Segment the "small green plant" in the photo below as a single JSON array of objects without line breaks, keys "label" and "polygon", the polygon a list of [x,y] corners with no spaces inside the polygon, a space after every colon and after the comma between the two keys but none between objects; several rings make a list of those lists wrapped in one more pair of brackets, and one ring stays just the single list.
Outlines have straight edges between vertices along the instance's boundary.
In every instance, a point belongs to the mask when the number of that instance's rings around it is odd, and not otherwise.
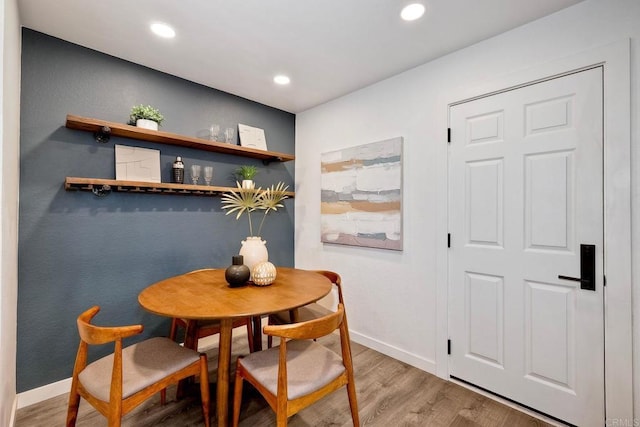
[{"label": "small green plant", "polygon": [[134,125],[138,119],[144,119],[151,120],[157,122],[160,126],[165,117],[161,114],[159,110],[149,105],[145,106],[141,104],[137,106],[133,106],[131,110],[129,124]]},{"label": "small green plant", "polygon": [[238,168],[235,172],[235,174],[243,180],[253,180],[256,175],[257,175],[258,171],[257,167],[252,165],[243,165]]}]

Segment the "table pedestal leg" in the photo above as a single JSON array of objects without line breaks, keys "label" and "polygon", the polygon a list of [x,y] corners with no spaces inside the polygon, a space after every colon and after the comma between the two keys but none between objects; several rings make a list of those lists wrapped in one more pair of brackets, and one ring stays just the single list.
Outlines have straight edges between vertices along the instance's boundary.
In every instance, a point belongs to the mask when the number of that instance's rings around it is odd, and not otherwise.
[{"label": "table pedestal leg", "polygon": [[232,318],[221,319],[221,328],[219,342],[218,367],[217,378],[217,394],[216,398],[217,404],[217,412],[218,426],[223,427],[228,425],[228,410],[229,388],[230,365],[231,353],[232,323]]}]

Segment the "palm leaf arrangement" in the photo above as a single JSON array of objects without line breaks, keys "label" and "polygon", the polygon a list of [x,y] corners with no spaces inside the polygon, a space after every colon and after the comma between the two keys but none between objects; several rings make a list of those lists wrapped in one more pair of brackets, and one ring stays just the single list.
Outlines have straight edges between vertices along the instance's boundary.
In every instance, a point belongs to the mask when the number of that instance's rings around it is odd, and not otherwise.
[{"label": "palm leaf arrangement", "polygon": [[242,187],[240,183],[236,182],[237,188],[222,195],[222,209],[227,209],[226,215],[236,213],[236,221],[246,212],[248,219],[250,236],[254,236],[253,231],[253,226],[251,218],[251,213],[260,210],[264,212],[259,226],[257,235],[260,236],[265,220],[269,212],[277,210],[284,207],[283,201],[289,196],[286,193],[288,187],[282,182],[267,188],[247,189]]}]

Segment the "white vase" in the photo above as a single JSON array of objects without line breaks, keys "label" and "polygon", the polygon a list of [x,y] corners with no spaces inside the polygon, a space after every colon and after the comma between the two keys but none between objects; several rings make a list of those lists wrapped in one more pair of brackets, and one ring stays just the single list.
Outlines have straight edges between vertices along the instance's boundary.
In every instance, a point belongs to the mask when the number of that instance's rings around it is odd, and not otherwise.
[{"label": "white vase", "polygon": [[137,119],[136,122],[136,126],[141,128],[153,130],[158,130],[158,123],[152,120],[144,119]]},{"label": "white vase", "polygon": [[244,179],[243,181],[242,179],[242,184],[241,184],[243,189],[253,189],[255,188],[255,184],[253,180]]},{"label": "white vase", "polygon": [[[268,252],[266,246],[266,241],[262,240],[261,237],[257,237],[251,236],[242,241],[242,245],[239,254],[243,256],[244,264],[249,267],[249,270],[252,271],[255,265],[262,262],[268,261]],[[250,280],[254,280],[252,276]]]}]

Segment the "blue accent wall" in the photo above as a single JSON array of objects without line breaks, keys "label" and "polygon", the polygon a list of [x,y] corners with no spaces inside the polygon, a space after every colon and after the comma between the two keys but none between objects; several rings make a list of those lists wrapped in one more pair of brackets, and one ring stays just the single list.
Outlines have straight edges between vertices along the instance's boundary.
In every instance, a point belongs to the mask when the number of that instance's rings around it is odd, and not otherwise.
[{"label": "blue accent wall", "polygon": [[[294,189],[294,162],[263,164],[259,160],[113,137],[107,144],[96,144],[91,133],[65,128],[65,115],[70,114],[126,123],[132,105],[149,104],[158,108],[166,117],[161,130],[195,137],[213,122],[225,127],[237,127],[238,122],[264,129],[269,150],[294,154],[295,115],[153,70],[24,28],[22,46],[18,322],[17,391],[21,392],[71,377],[78,341],[75,320],[80,313],[94,305],[102,306],[95,323],[104,325],[143,324],[146,329],[140,338],[168,334],[169,320],[145,312],[137,302],[138,293],[147,286],[165,278],[205,267],[226,268],[239,250],[241,240],[249,234],[245,216],[238,221],[222,212],[219,197],[176,196],[147,194],[114,193],[102,199],[89,193],[64,191],[63,184],[66,176],[105,178],[115,178],[114,144],[160,149],[162,182],[170,182],[171,165],[176,156],[182,156],[186,167],[194,163],[214,166],[213,185],[235,186],[231,173],[241,164],[258,165],[257,185],[264,186],[283,181]],[[283,209],[268,218],[262,236],[267,241],[270,261],[280,266],[293,266],[294,202],[290,198]],[[92,352],[93,358],[111,351],[111,346]]]}]

